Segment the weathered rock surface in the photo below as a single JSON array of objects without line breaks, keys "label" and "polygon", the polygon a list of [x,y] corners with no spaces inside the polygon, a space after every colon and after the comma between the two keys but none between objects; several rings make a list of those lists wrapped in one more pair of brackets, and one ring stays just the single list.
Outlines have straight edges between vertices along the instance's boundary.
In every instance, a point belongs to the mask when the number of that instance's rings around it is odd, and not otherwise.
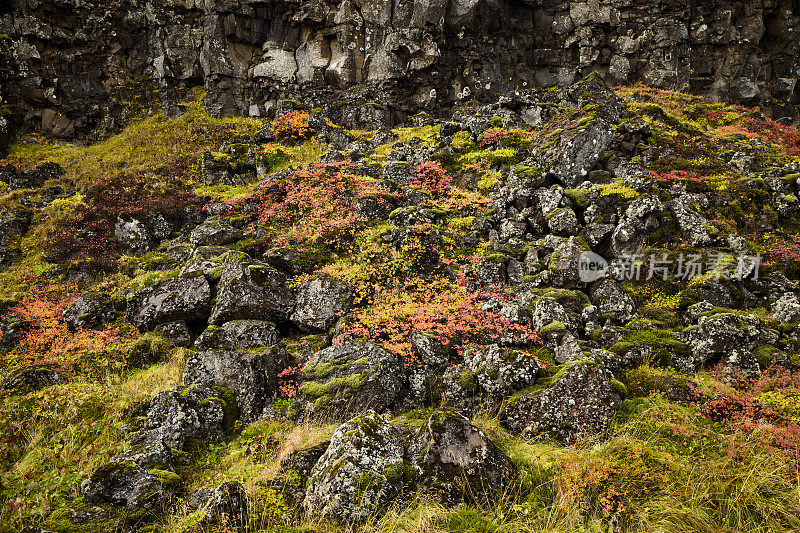
[{"label": "weathered rock surface", "polygon": [[[202,84],[208,92],[207,107],[216,112],[263,116],[276,112],[281,97],[313,94],[336,111],[337,123],[386,125],[394,110],[415,111],[539,86],[566,85],[592,70],[602,73],[611,86],[636,81],[663,88],[699,92],[750,104],[764,102],[778,110],[797,103],[796,77],[800,39],[790,29],[797,26],[797,13],[789,3],[758,0],[748,5],[721,0],[702,3],[621,3],[615,0],[530,2],[472,0],[464,2],[415,1],[396,6],[381,1],[269,3],[235,2],[202,3],[169,1],[135,6],[97,2],[46,0],[38,3],[16,2],[0,12],[0,23],[10,38],[5,96],[14,111],[9,122],[39,128],[47,134],[67,138],[105,133],[124,123],[124,108],[133,80],[148,79],[138,85],[160,88],[168,111],[173,113],[182,88]],[[564,178],[572,182],[589,166],[608,139],[607,117],[600,116],[568,145],[558,165]],[[204,174],[207,183],[226,183],[231,174],[221,162],[212,157]],[[331,93],[359,84],[367,85],[355,97]],[[535,124],[541,110],[524,108],[522,115]],[[338,110],[334,104],[343,97],[358,102]],[[139,95],[146,104],[156,99],[148,89]],[[62,56],[76,58],[67,64],[54,58]],[[378,99],[382,106],[364,104]],[[2,139],[14,128],[5,127]]]},{"label": "weathered rock surface", "polygon": [[201,320],[208,316],[211,297],[211,290],[207,280],[201,275],[187,275],[168,280],[128,295],[126,316],[128,320],[141,331],[152,329],[160,324],[182,320],[189,321]]},{"label": "weathered rock surface", "polygon": [[257,320],[235,320],[218,326],[210,325],[195,341],[195,347],[199,350],[215,349],[232,351],[271,346],[277,343],[280,339],[280,334],[272,322]]},{"label": "weathered rock surface", "polygon": [[212,350],[195,352],[187,361],[182,379],[186,386],[199,383],[223,387],[229,391],[238,406],[241,419],[247,423],[258,419],[269,401],[275,398],[278,392],[278,374],[288,366],[290,361],[285,349],[281,344],[266,349],[251,351],[234,351]]},{"label": "weathered rock surface", "polygon": [[2,381],[2,388],[8,390],[18,392],[28,392],[38,390],[51,385],[58,383],[59,379],[57,373],[49,368],[41,367],[27,367],[12,372],[5,376]]},{"label": "weathered rock surface", "polygon": [[353,293],[351,288],[346,284],[330,276],[320,276],[300,285],[296,292],[296,308],[291,317],[291,321],[304,331],[326,331],[333,326],[340,317],[347,313],[352,303]]},{"label": "weathered rock surface", "polygon": [[284,275],[270,266],[247,258],[231,255],[223,266],[217,289],[217,296],[209,319],[209,323],[218,325],[229,321],[247,319],[286,322],[294,309],[295,301]]},{"label": "weathered rock surface", "polygon": [[516,473],[516,469],[510,459],[481,431],[460,414],[445,410],[435,412],[409,443],[408,453],[418,484],[439,491],[447,501],[452,503],[465,499],[470,501],[491,502],[496,493],[509,485]]},{"label": "weathered rock surface", "polygon": [[302,372],[300,385],[296,402],[304,408],[320,415],[342,416],[352,413],[359,413],[371,409],[381,412],[390,407],[397,397],[403,384],[404,376],[401,363],[397,355],[391,353],[367,341],[354,341],[331,346],[320,351],[307,363]]},{"label": "weathered rock surface", "polygon": [[508,401],[505,407],[505,425],[512,431],[530,438],[552,439],[570,444],[589,437],[602,434],[609,427],[621,398],[612,386],[613,374],[592,362],[579,362],[571,363],[557,375],[553,385],[541,391],[528,394],[524,392]]},{"label": "weathered rock surface", "polygon": [[399,432],[382,417],[371,410],[339,426],[333,435],[329,447],[312,469],[307,485],[303,507],[310,516],[335,518],[345,523],[359,523],[376,514],[402,492],[406,470],[404,462],[404,450]]},{"label": "weathered rock surface", "polygon": [[116,310],[108,295],[100,293],[83,294],[74,302],[65,308],[62,314],[64,322],[72,329],[80,327],[97,327],[109,322],[113,322],[116,318]]}]

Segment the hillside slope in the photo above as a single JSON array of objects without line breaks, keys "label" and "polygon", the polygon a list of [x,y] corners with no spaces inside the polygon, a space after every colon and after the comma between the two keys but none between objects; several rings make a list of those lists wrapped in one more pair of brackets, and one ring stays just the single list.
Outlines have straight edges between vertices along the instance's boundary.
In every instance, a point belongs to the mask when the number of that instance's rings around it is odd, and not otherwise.
[{"label": "hillside slope", "polygon": [[209,117],[197,91],[175,119],[158,113],[138,119],[118,135],[89,147],[41,142],[14,145],[0,168],[0,370],[0,531],[10,531],[382,531],[797,531],[800,527],[800,487],[796,458],[800,442],[799,227],[800,131],[765,117],[759,109],[711,103],[697,97],[640,86],[608,88],[595,76],[565,88],[508,93],[493,104],[454,108],[445,121],[415,114],[407,126],[392,129],[382,105],[364,100],[319,109],[301,101],[281,100],[276,121]]}]

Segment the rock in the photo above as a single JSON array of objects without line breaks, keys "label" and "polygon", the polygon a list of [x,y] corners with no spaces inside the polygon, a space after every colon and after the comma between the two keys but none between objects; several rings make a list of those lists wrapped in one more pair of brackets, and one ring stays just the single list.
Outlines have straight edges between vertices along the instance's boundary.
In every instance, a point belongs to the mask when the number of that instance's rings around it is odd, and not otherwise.
[{"label": "rock", "polygon": [[800,323],[800,301],[794,293],[786,293],[772,305],[773,310],[772,315],[775,320],[781,323]]},{"label": "rock", "polygon": [[643,245],[646,237],[645,226],[643,222],[637,218],[631,218],[626,216],[621,219],[619,223],[615,228],[611,236],[610,246],[610,250],[616,257],[631,256],[638,252]]},{"label": "rock", "polygon": [[244,257],[231,256],[224,264],[217,290],[217,296],[209,319],[209,323],[218,325],[228,321],[245,319],[264,320],[280,323],[286,322],[294,309],[295,302],[284,275],[270,266]]},{"label": "rock", "polygon": [[548,226],[553,233],[557,235],[564,236],[577,235],[580,229],[578,220],[573,210],[567,207],[555,209],[547,217],[547,222]]},{"label": "rock", "polygon": [[1,388],[19,393],[25,393],[35,391],[58,383],[59,379],[58,374],[54,371],[45,367],[26,367],[12,372],[3,378]]},{"label": "rock", "polygon": [[303,508],[308,515],[317,518],[334,518],[346,524],[358,524],[376,515],[401,493],[406,473],[403,447],[399,432],[382,417],[372,410],[339,426],[332,436],[330,445],[311,471],[307,485]]},{"label": "rock", "polygon": [[580,279],[579,266],[581,254],[586,251],[582,245],[573,237],[569,237],[556,247],[550,257],[548,268],[550,272],[551,280],[554,286],[564,288],[575,288],[583,285]]},{"label": "rock", "polygon": [[742,105],[751,107],[759,105],[762,99],[761,91],[756,83],[745,77],[741,77],[735,79],[730,82],[730,96],[733,101]]},{"label": "rock", "polygon": [[688,307],[683,317],[683,322],[687,325],[691,325],[696,324],[702,315],[712,310],[715,306],[710,302],[706,301],[702,301]]},{"label": "rock", "polygon": [[553,384],[549,387],[540,391],[523,392],[509,400],[505,405],[503,424],[510,430],[527,438],[553,439],[567,444],[571,444],[590,437],[603,434],[609,427],[621,399],[619,394],[612,385],[613,375],[607,370],[590,361],[576,361],[563,366],[550,380]]},{"label": "rock", "polygon": [[237,481],[229,481],[221,484],[205,496],[204,501],[197,509],[204,514],[198,524],[201,527],[206,528],[220,526],[230,531],[246,531],[249,525],[248,500],[244,487]]},{"label": "rock", "polygon": [[233,170],[226,156],[222,154],[215,155],[208,151],[203,154],[201,161],[201,174],[203,184],[208,186],[221,184],[228,185],[233,184]]},{"label": "rock", "polygon": [[605,315],[614,322],[621,323],[627,322],[637,316],[635,303],[632,297],[625,291],[620,283],[614,280],[609,279],[605,279],[596,282],[591,286],[590,297],[593,304],[597,307],[600,314]]},{"label": "rock", "polygon": [[190,356],[186,363],[183,376],[183,382],[186,386],[201,383],[213,386],[223,387],[229,391],[238,406],[241,419],[246,422],[257,420],[268,403],[276,397],[279,391],[279,383],[278,374],[290,365],[290,359],[283,345],[276,345],[272,347],[257,351],[235,351],[209,350],[197,352]]},{"label": "rock", "polygon": [[381,412],[389,408],[400,393],[404,378],[401,362],[397,356],[367,341],[353,341],[324,348],[313,356],[302,370],[301,381],[296,402],[308,411],[313,411],[316,416],[327,414],[334,417],[338,417],[371,409]]},{"label": "rock", "polygon": [[246,236],[245,232],[230,225],[227,221],[217,218],[210,218],[195,228],[191,233],[189,237],[189,241],[196,246],[224,246],[241,240]]},{"label": "rock", "polygon": [[88,293],[83,295],[65,308],[62,314],[62,318],[69,328],[73,329],[81,327],[99,327],[116,319],[117,314],[114,306],[110,298],[107,294],[99,293]]},{"label": "rock", "polygon": [[153,245],[152,239],[149,230],[144,222],[135,218],[126,218],[118,217],[115,224],[115,236],[117,241],[128,251],[134,254],[139,254],[144,253],[152,249]]},{"label": "rock", "polygon": [[126,317],[140,331],[150,330],[160,324],[183,320],[190,322],[204,319],[208,315],[211,298],[211,289],[205,277],[201,275],[187,275],[171,279],[133,293],[128,295]]},{"label": "rock", "polygon": [[410,441],[407,452],[418,484],[439,492],[449,504],[463,500],[488,503],[494,501],[497,492],[509,486],[516,474],[516,469],[510,459],[481,431],[460,414],[445,409],[432,414],[426,423]]},{"label": "rock", "polygon": [[478,385],[490,398],[502,400],[521,390],[534,384],[538,375],[539,363],[534,357],[527,353],[508,348],[502,348],[496,345],[487,346],[472,346],[464,349],[464,361],[467,368],[475,375]]},{"label": "rock", "polygon": [[195,347],[199,350],[215,349],[233,351],[272,346],[280,341],[280,335],[274,324],[268,321],[252,320],[235,320],[219,326],[210,325],[195,341]]},{"label": "rock", "polygon": [[129,512],[156,511],[167,494],[175,490],[182,480],[174,468],[177,457],[196,441],[209,444],[220,440],[225,430],[225,401],[218,397],[217,392],[202,385],[196,385],[191,387],[182,387],[160,393],[151,401],[141,404],[137,410],[139,414],[132,424],[131,449],[99,467],[82,483],[80,491],[87,501],[94,503],[108,503],[124,505]]},{"label": "rock", "polygon": [[353,292],[349,285],[330,276],[319,276],[300,285],[296,292],[296,305],[295,310],[291,317],[291,321],[301,329],[308,332],[319,331],[326,331],[334,325],[336,321],[348,312],[352,303]]},{"label": "rock", "polygon": [[153,330],[157,333],[173,346],[178,347],[190,347],[192,344],[193,337],[185,321],[176,321],[158,325]]},{"label": "rock", "polygon": [[738,369],[747,377],[754,377],[760,374],[760,368],[753,355],[753,351],[760,345],[777,343],[777,335],[765,329],[760,318],[754,314],[741,315],[733,313],[720,313],[699,317],[697,325],[684,329],[684,340],[691,350],[691,355],[683,357],[673,355],[672,362],[679,369],[685,371],[693,371],[699,366],[719,360],[731,370]]},{"label": "rock", "polygon": [[132,462],[113,460],[104,464],[94,471],[91,475],[81,486],[81,492],[87,502],[98,503],[111,503],[117,505],[124,505],[128,512],[139,512],[145,510],[154,510],[160,506],[161,501],[169,490],[170,482],[181,478],[173,472],[153,468],[149,470],[142,466]]},{"label": "rock", "polygon": [[684,237],[687,240],[694,246],[700,246],[712,244],[713,239],[708,230],[709,225],[706,219],[695,210],[694,206],[698,204],[703,205],[707,205],[707,199],[701,195],[684,195],[668,202],[667,206],[673,214]]},{"label": "rock", "polygon": [[471,416],[475,411],[480,401],[480,390],[475,373],[463,364],[451,364],[445,371],[442,378],[444,388],[442,397],[444,405],[451,406],[460,412]]},{"label": "rock", "polygon": [[424,405],[438,404],[444,391],[444,383],[442,376],[450,361],[450,346],[445,344],[433,335],[415,331],[411,336],[410,340],[413,352],[418,361],[409,371],[408,380],[409,394],[403,407],[418,408]]}]

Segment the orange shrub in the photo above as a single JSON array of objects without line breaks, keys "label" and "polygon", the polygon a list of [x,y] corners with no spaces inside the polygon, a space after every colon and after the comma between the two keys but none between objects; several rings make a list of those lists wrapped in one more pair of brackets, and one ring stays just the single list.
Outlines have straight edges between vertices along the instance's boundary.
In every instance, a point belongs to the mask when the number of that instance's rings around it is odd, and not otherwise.
[{"label": "orange shrub", "polygon": [[282,115],[272,122],[271,126],[271,130],[276,139],[281,142],[299,142],[308,139],[312,136],[313,132],[309,124],[309,118],[310,116],[308,112],[296,110]]}]

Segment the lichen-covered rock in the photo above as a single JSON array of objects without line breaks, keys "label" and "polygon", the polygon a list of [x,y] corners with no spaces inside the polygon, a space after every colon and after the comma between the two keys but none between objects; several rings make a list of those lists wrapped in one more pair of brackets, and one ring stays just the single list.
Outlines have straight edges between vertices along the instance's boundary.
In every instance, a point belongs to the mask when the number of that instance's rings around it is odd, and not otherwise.
[{"label": "lichen-covered rock", "polygon": [[409,393],[403,405],[413,409],[425,405],[437,404],[440,400],[444,391],[444,382],[442,377],[450,361],[450,347],[434,336],[423,332],[416,331],[412,333],[410,341],[413,351],[419,362],[408,371],[408,385]]},{"label": "lichen-covered rock", "polygon": [[80,327],[98,327],[109,322],[113,322],[116,318],[116,311],[113,303],[107,294],[97,293],[88,293],[83,295],[65,308],[62,314],[62,317],[67,326],[73,329]]},{"label": "lichen-covered rock", "polygon": [[624,323],[630,320],[636,316],[636,306],[634,300],[624,289],[620,283],[614,280],[605,279],[595,282],[592,286],[590,292],[590,297],[593,304],[597,307],[600,314],[606,316],[614,322]]},{"label": "lichen-covered rock", "polygon": [[442,378],[444,388],[442,397],[444,405],[450,406],[463,413],[471,416],[475,411],[480,401],[481,396],[476,374],[464,364],[451,364],[445,371]]},{"label": "lichen-covered rock", "polygon": [[538,375],[540,365],[536,358],[527,353],[509,348],[503,348],[496,345],[471,346],[464,349],[464,361],[467,368],[474,373],[479,386],[489,397],[502,400],[521,390],[534,384]]},{"label": "lichen-covered rock", "polygon": [[777,343],[777,334],[764,328],[763,322],[758,316],[751,314],[719,313],[711,315],[704,315],[699,318],[697,325],[688,327],[684,331],[685,341],[692,353],[683,357],[673,356],[673,363],[679,370],[692,371],[698,367],[718,360],[726,365],[729,371],[734,372],[738,371],[746,377],[754,377],[760,374],[760,368],[752,352],[758,346]]},{"label": "lichen-covered rock", "polygon": [[233,169],[227,157],[223,154],[216,155],[208,151],[203,154],[201,161],[201,167],[202,181],[204,185],[216,185],[223,184],[228,185],[233,183]]},{"label": "lichen-covered rock", "polygon": [[564,365],[549,381],[553,384],[543,390],[523,391],[505,403],[503,424],[510,430],[529,438],[553,439],[567,444],[571,444],[588,437],[603,434],[611,423],[621,398],[618,390],[612,385],[613,375],[607,370],[590,361],[580,360]]},{"label": "lichen-covered rock", "polygon": [[800,322],[800,301],[794,293],[786,293],[772,305],[772,315],[775,320],[782,323],[796,323]]},{"label": "lichen-covered rock", "polygon": [[330,445],[311,471],[307,485],[303,507],[307,514],[316,518],[332,518],[348,524],[357,524],[378,513],[401,493],[407,469],[404,459],[404,451],[399,432],[382,417],[371,410],[339,426],[332,436]]},{"label": "lichen-covered rock", "polygon": [[163,323],[154,328],[154,332],[161,336],[166,341],[173,346],[180,347],[188,347],[192,345],[193,336],[185,320]]},{"label": "lichen-covered rock", "polygon": [[330,276],[319,276],[300,285],[296,292],[296,308],[290,320],[301,329],[305,331],[326,331],[335,324],[335,322],[349,310],[352,303],[353,293],[351,288],[345,283]]},{"label": "lichen-covered rock", "polygon": [[59,379],[58,374],[54,371],[45,367],[27,367],[13,371],[3,378],[2,383],[2,388],[8,390],[18,392],[29,392],[41,389],[58,383]]},{"label": "lichen-covered rock", "polygon": [[367,341],[354,341],[331,346],[320,351],[311,358],[301,373],[301,384],[298,390],[297,403],[307,410],[312,411],[317,415],[331,415],[337,418],[352,413],[360,413],[372,408],[380,412],[390,407],[398,396],[404,381],[404,375],[401,362],[397,356]]},{"label": "lichen-covered rock", "polygon": [[216,299],[208,322],[218,325],[228,321],[245,319],[264,320],[280,323],[286,322],[294,309],[295,301],[284,275],[269,265],[255,261],[247,257],[231,255],[223,266],[218,286]]},{"label": "lichen-covered rock", "polygon": [[283,345],[276,345],[262,350],[238,351],[209,350],[197,352],[190,356],[185,367],[183,377],[184,385],[202,383],[212,386],[221,386],[229,391],[238,406],[240,418],[246,422],[251,422],[259,418],[266,405],[277,396],[279,388],[278,374],[289,365],[290,359]]},{"label": "lichen-covered rock", "polygon": [[232,351],[271,346],[280,341],[280,335],[274,323],[261,320],[236,320],[225,323],[220,326],[210,325],[195,341],[195,347],[199,350],[207,350],[212,349]]},{"label": "lichen-covered rock", "polygon": [[246,531],[249,525],[248,500],[244,487],[237,481],[229,481],[221,484],[211,491],[197,509],[203,514],[198,524],[202,528],[210,528],[220,526],[230,531]]},{"label": "lichen-covered rock", "polygon": [[578,234],[580,228],[579,223],[574,211],[571,208],[566,207],[559,208],[551,212],[547,217],[547,224],[549,228],[554,234],[562,236],[568,236]]},{"label": "lichen-covered rock", "polygon": [[81,494],[90,502],[104,502],[124,505],[129,512],[156,511],[167,493],[174,491],[181,482],[180,476],[175,473],[175,465],[179,462],[178,456],[198,442],[209,444],[219,441],[225,433],[226,413],[231,407],[219,396],[220,393],[203,385],[195,385],[190,387],[181,387],[160,393],[150,401],[140,405],[131,427],[131,449],[117,456],[94,471],[81,485]]},{"label": "lichen-covered rock", "polygon": [[708,245],[713,243],[713,239],[709,232],[709,226],[708,222],[697,210],[695,206],[706,207],[709,201],[703,195],[695,194],[685,194],[668,202],[667,206],[673,214],[684,237],[688,241],[694,246]]},{"label": "lichen-covered rock", "polygon": [[245,232],[232,226],[229,222],[219,218],[210,218],[195,228],[191,233],[189,237],[189,241],[196,246],[224,246],[239,241],[245,237]]},{"label": "lichen-covered rock", "polygon": [[425,424],[410,441],[407,451],[418,485],[430,488],[440,493],[448,503],[455,503],[461,500],[487,503],[493,501],[497,492],[508,486],[516,475],[516,469],[510,459],[479,429],[473,425],[463,415],[447,410],[441,410],[432,414]]},{"label": "lichen-covered rock", "polygon": [[211,298],[211,288],[205,277],[201,275],[187,275],[171,279],[133,293],[128,295],[126,317],[140,331],[150,330],[160,324],[182,320],[193,321],[205,319],[208,315]]},{"label": "lichen-covered rock", "polygon": [[585,284],[580,280],[579,265],[581,254],[587,251],[581,243],[579,243],[575,237],[570,237],[556,246],[550,257],[548,266],[551,280],[554,286],[564,288],[576,288]]},{"label": "lichen-covered rock", "polygon": [[169,489],[170,482],[180,478],[175,473],[154,468],[149,470],[145,467],[129,461],[112,460],[100,466],[91,475],[81,486],[81,493],[87,501],[98,503],[105,502],[124,506],[130,512],[138,512],[147,509],[154,510],[160,506],[160,500],[165,497]]}]

